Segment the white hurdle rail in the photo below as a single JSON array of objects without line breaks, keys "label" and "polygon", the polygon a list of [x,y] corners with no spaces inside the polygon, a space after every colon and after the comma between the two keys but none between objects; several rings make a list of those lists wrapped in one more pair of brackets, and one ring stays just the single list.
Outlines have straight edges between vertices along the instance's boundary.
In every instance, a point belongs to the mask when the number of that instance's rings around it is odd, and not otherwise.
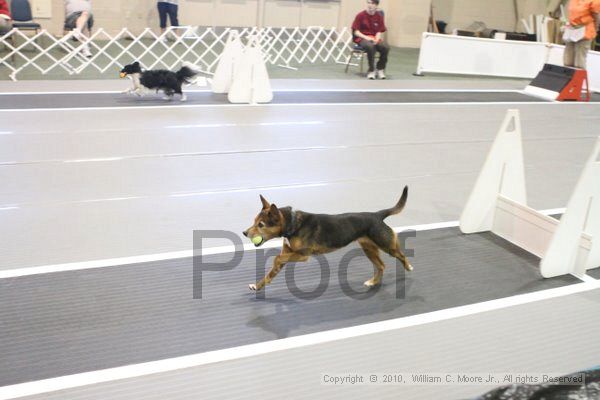
[{"label": "white hurdle rail", "polygon": [[[235,28],[222,28],[182,26],[168,28],[165,33],[158,35],[149,28],[144,29],[141,33],[135,34],[125,28],[114,34],[110,34],[102,28],[95,30],[89,39],[84,39],[85,43],[74,41],[72,32],[61,38],[56,38],[44,29],[31,37],[14,28],[0,37],[0,73],[2,68],[8,69],[10,79],[17,80],[18,75],[28,70],[33,70],[45,75],[55,70],[63,70],[70,74],[79,74],[91,71],[102,74],[113,72],[134,61],[139,61],[146,68],[176,69],[183,61],[199,66],[200,71],[210,75],[214,72],[230,31]],[[303,64],[323,62],[347,63],[352,45],[352,34],[348,28],[340,29],[319,27],[297,28],[236,28],[243,40],[257,36],[266,63],[286,68],[296,69]],[[93,54],[89,59],[80,53],[86,43]],[[171,42],[166,38],[175,38]]]},{"label": "white hurdle rail", "polygon": [[527,206],[520,119],[519,110],[508,110],[504,120],[488,155],[460,218],[460,230],[467,234],[489,231],[541,258],[540,269],[542,276],[546,278],[568,274],[582,277],[588,269],[600,267],[600,136],[581,175],[577,185],[560,220],[545,215]]}]

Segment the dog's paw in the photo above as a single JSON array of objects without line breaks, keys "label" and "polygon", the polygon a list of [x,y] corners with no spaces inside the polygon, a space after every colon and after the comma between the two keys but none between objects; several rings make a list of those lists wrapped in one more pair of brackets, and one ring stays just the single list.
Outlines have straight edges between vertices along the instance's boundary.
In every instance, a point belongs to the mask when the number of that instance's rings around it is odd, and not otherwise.
[{"label": "dog's paw", "polygon": [[181,102],[185,102],[187,99],[187,97],[186,96],[182,96],[180,100]]},{"label": "dog's paw", "polygon": [[364,282],[364,286],[371,288],[377,285],[379,283],[377,283],[372,279],[371,279]]},{"label": "dog's paw", "polygon": [[249,287],[250,290],[255,291],[257,290],[257,288],[255,284],[250,284]]}]

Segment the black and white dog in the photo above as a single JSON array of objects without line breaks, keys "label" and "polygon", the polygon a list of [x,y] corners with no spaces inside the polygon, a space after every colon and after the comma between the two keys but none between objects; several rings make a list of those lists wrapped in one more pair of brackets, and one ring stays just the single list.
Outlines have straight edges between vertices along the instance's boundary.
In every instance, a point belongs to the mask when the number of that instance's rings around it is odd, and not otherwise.
[{"label": "black and white dog", "polygon": [[122,68],[120,72],[120,78],[128,76],[132,79],[132,88],[128,89],[125,93],[134,93],[141,97],[144,93],[144,88],[157,90],[156,92],[162,90],[166,96],[165,99],[171,100],[175,94],[179,94],[182,102],[186,100],[186,96],[182,93],[182,84],[189,84],[193,83],[193,78],[199,73],[188,66],[184,66],[176,72],[165,70],[142,70],[138,61],[131,64],[127,65]]}]

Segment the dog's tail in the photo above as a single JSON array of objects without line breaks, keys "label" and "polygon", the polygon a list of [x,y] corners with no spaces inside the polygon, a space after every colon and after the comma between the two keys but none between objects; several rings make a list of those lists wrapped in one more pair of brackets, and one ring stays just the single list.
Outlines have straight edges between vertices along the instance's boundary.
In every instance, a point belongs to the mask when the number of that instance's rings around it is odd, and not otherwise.
[{"label": "dog's tail", "polygon": [[176,72],[176,74],[178,82],[183,83],[189,84],[193,82],[193,78],[199,73],[187,66],[183,66],[181,69]]},{"label": "dog's tail", "polygon": [[384,219],[392,215],[400,213],[403,209],[406,203],[408,195],[408,186],[405,186],[402,194],[401,197],[398,202],[394,207],[377,212],[378,216],[382,219]]}]

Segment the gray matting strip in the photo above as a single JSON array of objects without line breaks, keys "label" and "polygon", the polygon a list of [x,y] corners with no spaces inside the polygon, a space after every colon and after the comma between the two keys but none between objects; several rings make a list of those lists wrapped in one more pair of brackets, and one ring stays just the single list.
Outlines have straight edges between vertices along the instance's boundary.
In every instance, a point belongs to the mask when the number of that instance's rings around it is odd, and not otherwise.
[{"label": "gray matting strip", "polygon": [[[192,299],[192,260],[186,259],[4,279],[0,280],[0,386],[185,355],[413,315],[572,284],[579,281],[571,276],[547,279],[540,276],[536,257],[492,234],[461,235],[457,227],[420,232],[406,240],[406,249],[415,249],[411,261],[416,270],[406,274],[394,267],[395,260],[382,256],[387,267],[380,290],[368,292],[361,284],[372,275],[372,267],[365,257],[355,258],[349,265],[347,277],[350,287],[361,293],[353,299],[344,293],[338,274],[340,261],[354,246],[329,254],[330,276],[327,290],[317,299],[305,300],[294,296],[286,284],[286,273],[294,272],[296,285],[304,291],[315,290],[322,272],[315,259],[285,269],[266,290],[266,299],[257,299],[246,285],[255,281],[257,251],[246,252],[237,268],[204,272],[202,281],[202,299]],[[206,261],[225,262],[231,258],[231,254],[206,256]]]},{"label": "gray matting strip", "polygon": [[[271,104],[282,104],[299,103],[303,104],[326,103],[422,103],[445,102],[539,102],[543,100],[516,92],[428,92],[417,91],[413,92],[399,91],[372,92],[364,91],[327,91],[295,92],[277,91]],[[143,97],[119,93],[35,94],[15,94],[0,96],[0,109],[74,108],[87,107],[118,107],[157,106],[187,104],[229,105],[226,95],[207,92],[187,92],[188,101],[182,103],[176,95],[173,101],[164,100],[161,94],[150,93]]]},{"label": "gray matting strip", "polygon": [[591,269],[587,271],[587,275],[588,275],[596,279],[600,279],[600,267],[592,269]]}]

